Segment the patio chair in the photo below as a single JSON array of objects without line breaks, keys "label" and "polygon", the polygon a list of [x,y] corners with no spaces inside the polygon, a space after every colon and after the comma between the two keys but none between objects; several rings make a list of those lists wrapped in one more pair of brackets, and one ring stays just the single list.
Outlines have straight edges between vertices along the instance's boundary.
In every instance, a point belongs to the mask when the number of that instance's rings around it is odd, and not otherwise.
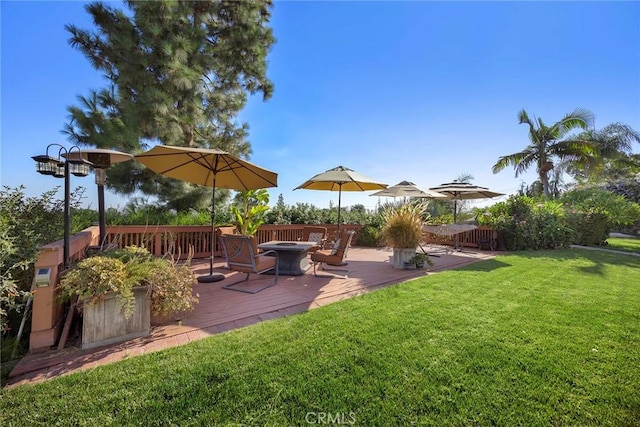
[{"label": "patio chair", "polygon": [[345,274],[341,278],[347,278],[349,270],[345,269],[330,269],[322,265],[340,265],[344,263],[351,243],[354,231],[344,231],[333,249],[320,249],[310,254],[313,263],[314,275],[317,277],[334,277],[325,275],[323,276],[317,274],[317,265],[319,264],[322,270],[334,272],[342,272]]},{"label": "patio chair", "polygon": [[219,256],[223,255],[222,242],[222,235],[229,234],[237,234],[237,230],[235,226],[220,226],[215,228],[215,234],[216,246],[217,250],[215,251],[215,255]]},{"label": "patio chair", "polygon": [[311,248],[306,252],[312,253],[320,249],[323,249],[327,239],[327,228],[319,226],[303,226],[303,235],[301,240],[305,242],[314,242],[318,245]]},{"label": "patio chair", "polygon": [[[234,234],[223,234],[221,237],[225,256],[228,268],[241,273],[246,273],[246,278],[227,285],[222,286],[221,288],[254,294],[277,284],[278,278],[278,255],[276,251],[270,250],[263,252],[258,251],[256,238],[253,236]],[[275,279],[267,285],[257,289],[245,289],[238,287],[233,287],[241,283],[247,282],[251,273],[257,274],[261,274],[275,269]]]}]

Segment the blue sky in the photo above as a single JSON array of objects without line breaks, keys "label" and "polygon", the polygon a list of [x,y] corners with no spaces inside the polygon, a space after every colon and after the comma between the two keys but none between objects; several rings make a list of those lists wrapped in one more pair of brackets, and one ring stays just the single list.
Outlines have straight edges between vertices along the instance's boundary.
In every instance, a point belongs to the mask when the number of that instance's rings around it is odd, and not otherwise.
[{"label": "blue sky", "polygon": [[[276,86],[273,98],[264,103],[261,97],[252,97],[240,118],[250,124],[251,161],[279,173],[279,186],[270,190],[272,204],[282,194],[287,205],[302,202],[324,207],[338,203],[336,192],[292,189],[317,173],[341,165],[390,185],[406,179],[426,188],[450,181],[462,174],[473,174],[475,183],[509,195],[517,191],[523,181],[529,183],[535,179],[535,170],[515,179],[512,168],[493,175],[491,168],[499,156],[516,152],[528,144],[526,125],[518,125],[516,115],[521,108],[551,124],[579,106],[595,112],[597,129],[613,122],[623,122],[640,131],[640,2],[305,2],[275,2],[271,23],[277,40],[269,56],[268,74]],[[80,52],[70,47],[64,25],[70,22],[82,28],[93,28],[83,2],[0,2],[1,29],[1,156],[0,184],[12,187],[25,184],[28,195],[38,195],[63,181],[37,174],[31,156],[43,153],[48,143],[68,143],[60,132],[67,120],[66,107],[76,103],[77,96],[104,86],[104,82]],[[348,192],[342,195],[342,207],[360,203],[372,209],[378,200],[367,193]],[[72,178],[72,187],[86,187],[86,204],[95,208],[97,197],[93,178]],[[127,199],[107,191],[106,205],[123,207]]]}]

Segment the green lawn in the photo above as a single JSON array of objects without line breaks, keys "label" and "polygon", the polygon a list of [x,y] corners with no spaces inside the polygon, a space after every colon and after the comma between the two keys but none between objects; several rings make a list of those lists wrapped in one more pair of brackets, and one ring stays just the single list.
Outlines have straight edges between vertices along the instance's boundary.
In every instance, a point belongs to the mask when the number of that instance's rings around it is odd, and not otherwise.
[{"label": "green lawn", "polygon": [[640,253],[640,238],[629,238],[609,237],[607,240],[608,245],[605,247],[608,249],[618,250],[627,252],[631,252]]},{"label": "green lawn", "polygon": [[34,385],[5,390],[0,400],[0,425],[90,425],[270,425],[274,426],[337,423],[367,426],[444,425],[567,425],[638,425],[640,414],[640,258],[585,250],[520,252],[405,283],[297,315],[258,324],[178,347]]}]

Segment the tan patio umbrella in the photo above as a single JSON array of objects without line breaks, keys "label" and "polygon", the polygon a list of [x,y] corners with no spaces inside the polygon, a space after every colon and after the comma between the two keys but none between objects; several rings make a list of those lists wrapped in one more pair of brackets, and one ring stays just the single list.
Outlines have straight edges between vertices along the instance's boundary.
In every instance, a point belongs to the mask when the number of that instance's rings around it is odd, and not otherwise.
[{"label": "tan patio umbrella", "polygon": [[379,183],[348,168],[339,166],[316,175],[293,190],[302,189],[334,191],[339,191],[338,216],[338,230],[340,228],[341,191],[365,191],[378,190],[386,188],[388,184]]},{"label": "tan patio umbrella", "polygon": [[213,274],[213,263],[215,244],[214,216],[215,212],[215,188],[224,188],[242,191],[272,187],[277,187],[277,174],[223,151],[211,149],[157,145],[148,151],[135,156],[136,159],[155,172],[165,176],[212,188],[210,275],[198,277],[198,282],[214,282],[224,279],[224,274]]},{"label": "tan patio umbrella", "polygon": [[492,191],[485,187],[483,187],[464,182],[453,181],[453,182],[441,184],[440,186],[430,188],[430,190],[438,192],[449,196],[454,202],[454,223],[457,223],[457,200],[463,200],[489,198],[503,195],[505,194]]},{"label": "tan patio umbrella", "polygon": [[402,181],[395,185],[387,187],[386,189],[373,193],[369,196],[398,197],[435,198],[449,198],[450,196],[430,190],[420,188],[412,182],[406,181]]}]

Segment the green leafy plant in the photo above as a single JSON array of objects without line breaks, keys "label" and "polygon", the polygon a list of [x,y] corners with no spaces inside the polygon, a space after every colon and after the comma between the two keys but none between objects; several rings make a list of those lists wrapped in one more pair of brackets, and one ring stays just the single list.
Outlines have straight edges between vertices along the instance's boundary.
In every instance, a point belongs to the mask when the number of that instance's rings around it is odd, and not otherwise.
[{"label": "green leafy plant", "polygon": [[413,248],[417,247],[422,237],[422,229],[424,222],[424,215],[426,211],[426,204],[423,202],[409,202],[397,205],[391,204],[385,206],[382,211],[383,224],[380,235],[381,239],[387,244],[393,247],[400,248]]},{"label": "green leafy plant", "polygon": [[144,248],[133,246],[105,252],[82,260],[77,265],[67,272],[61,282],[61,296],[66,299],[77,296],[79,301],[91,303],[103,298],[110,293],[115,293],[126,317],[132,313],[135,302],[133,288],[137,286],[147,286],[152,315],[165,315],[171,313],[191,310],[198,301],[198,296],[192,293],[193,286],[198,282],[188,263],[180,265],[168,258],[155,258]]},{"label": "green leafy plant", "polygon": [[507,201],[498,203],[478,213],[477,220],[480,225],[489,225],[499,232],[503,237],[506,248],[510,250],[556,249],[566,247],[576,241],[576,231],[572,227],[567,214],[566,208],[560,201],[543,198],[536,198],[525,196],[511,196]]},{"label": "green leafy plant", "polygon": [[409,262],[414,263],[417,267],[425,264],[425,263],[430,266],[434,265],[432,260],[429,258],[427,254],[419,252],[417,252],[409,261]]},{"label": "green leafy plant", "polygon": [[133,289],[133,281],[128,279],[126,264],[116,258],[101,256],[93,256],[82,260],[75,266],[66,272],[60,283],[61,298],[66,299],[77,297],[79,302],[88,303],[94,303],[111,293],[115,294],[119,305],[127,318],[133,311],[134,300]]},{"label": "green leafy plant", "polygon": [[145,248],[134,246],[129,246],[124,248],[106,252],[106,256],[119,259],[124,262],[128,278],[135,286],[148,286],[148,294],[150,301],[152,315],[160,316],[172,313],[191,310],[198,301],[198,297],[192,293],[193,286],[197,283],[197,279],[189,266],[189,260],[184,264],[179,264],[169,258],[156,258]]},{"label": "green leafy plant", "polygon": [[251,190],[239,192],[236,198],[236,204],[231,207],[233,213],[235,217],[235,224],[241,234],[246,235],[254,235],[257,231],[260,225],[265,222],[265,214],[268,210],[269,194],[265,189]]},{"label": "green leafy plant", "polygon": [[361,230],[357,242],[358,246],[371,247],[375,247],[379,246],[380,236],[380,228],[372,225],[364,225]]},{"label": "green leafy plant", "polygon": [[19,250],[14,243],[14,239],[9,236],[5,223],[5,218],[0,217],[0,262],[0,300],[0,333],[5,333],[11,329],[8,318],[10,312],[19,314],[22,310],[26,301],[32,292],[21,290],[16,280],[13,279],[12,271],[16,271],[21,266],[26,267],[24,263],[9,265],[4,260],[11,257]]},{"label": "green leafy plant", "polygon": [[[0,329],[5,336],[13,334],[9,331],[17,331],[21,316],[29,297],[34,275],[34,265],[41,246],[61,238],[63,233],[63,200],[56,199],[57,187],[36,197],[27,197],[23,185],[16,188],[3,186],[0,191]],[[80,186],[71,193],[70,207],[76,209],[84,192]],[[79,231],[73,223],[71,232]]]},{"label": "green leafy plant", "polygon": [[565,193],[557,200],[524,196],[511,196],[507,201],[498,203],[482,210],[477,210],[478,224],[491,226],[500,233],[508,250],[556,249],[566,247],[571,244],[592,245],[604,245],[611,229],[639,223],[640,219],[640,206],[627,200],[622,196],[598,189],[576,189]]},{"label": "green leafy plant", "polygon": [[640,222],[640,205],[631,201],[620,195],[612,192],[595,188],[583,188],[564,192],[560,200],[571,206],[572,211],[583,212],[589,214],[603,214],[606,218],[609,229],[618,229],[626,226],[630,226]]}]

